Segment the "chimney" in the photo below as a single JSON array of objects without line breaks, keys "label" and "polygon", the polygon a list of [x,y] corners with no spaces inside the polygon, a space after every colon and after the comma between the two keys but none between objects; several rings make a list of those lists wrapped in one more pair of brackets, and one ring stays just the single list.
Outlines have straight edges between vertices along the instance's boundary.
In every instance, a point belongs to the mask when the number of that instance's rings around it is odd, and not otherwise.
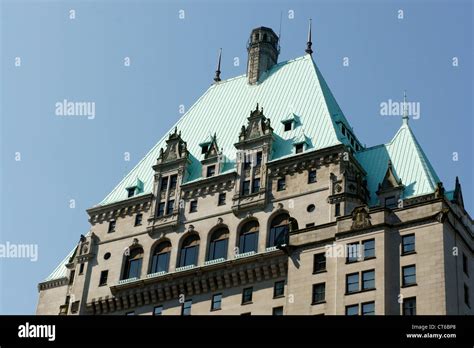
[{"label": "chimney", "polygon": [[253,29],[247,47],[248,52],[247,75],[249,84],[256,84],[260,79],[262,73],[268,70],[276,64],[277,62],[279,51],[279,39],[278,37],[271,28],[259,27],[260,28]]}]

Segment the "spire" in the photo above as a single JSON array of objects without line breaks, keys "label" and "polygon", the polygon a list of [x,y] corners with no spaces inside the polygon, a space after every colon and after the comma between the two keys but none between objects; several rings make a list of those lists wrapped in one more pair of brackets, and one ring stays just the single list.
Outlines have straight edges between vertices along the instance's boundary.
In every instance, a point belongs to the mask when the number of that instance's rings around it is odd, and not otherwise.
[{"label": "spire", "polygon": [[406,89],[404,92],[403,110],[403,115],[402,120],[403,118],[403,124],[408,124],[408,116],[407,112],[406,95]]},{"label": "spire", "polygon": [[311,25],[311,19],[309,19],[308,36],[307,43],[307,47],[305,51],[306,53],[311,54],[313,53],[312,46],[312,42]]},{"label": "spire", "polygon": [[221,60],[222,48],[220,48],[218,57],[218,61],[217,68],[215,72],[215,74],[214,81],[217,82],[221,81],[220,75],[221,71],[220,69],[221,65]]}]

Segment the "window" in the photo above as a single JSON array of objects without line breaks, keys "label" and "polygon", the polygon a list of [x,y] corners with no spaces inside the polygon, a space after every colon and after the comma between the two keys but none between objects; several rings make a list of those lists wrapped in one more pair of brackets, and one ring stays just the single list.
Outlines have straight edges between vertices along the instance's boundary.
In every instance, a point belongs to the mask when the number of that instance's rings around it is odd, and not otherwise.
[{"label": "window", "polygon": [[340,215],[340,203],[336,203],[335,206],[335,217],[341,216]]},{"label": "window", "polygon": [[250,180],[247,180],[243,182],[242,195],[249,195],[250,193]]},{"label": "window", "polygon": [[242,298],[242,304],[244,304],[251,303],[252,301],[253,287],[251,287],[243,289]]},{"label": "window", "polygon": [[313,260],[313,273],[317,273],[322,272],[326,270],[326,258],[325,253],[317,253],[319,254],[315,254]]},{"label": "window", "polygon": [[169,215],[173,213],[174,207],[174,200],[169,200],[167,206],[166,210],[166,214]]},{"label": "window", "polygon": [[375,287],[375,272],[374,270],[371,270],[367,271],[363,271],[362,274],[362,290],[374,289]]},{"label": "window", "polygon": [[404,286],[415,285],[416,283],[416,266],[414,265],[409,265],[411,266],[406,266],[402,268],[403,279],[402,284]]},{"label": "window", "polygon": [[395,196],[390,196],[385,199],[385,206],[389,208],[396,208],[397,206],[397,201]]},{"label": "window", "polygon": [[463,252],[462,256],[463,272],[467,275],[469,275],[468,270],[468,259],[467,257]]},{"label": "window", "polygon": [[413,234],[408,235],[402,236],[402,255],[405,254],[407,254],[415,252],[415,235]]},{"label": "window", "polygon": [[279,281],[275,282],[274,286],[273,297],[275,298],[280,297],[284,295],[284,291],[285,281],[283,280],[284,281]]},{"label": "window", "polygon": [[158,306],[154,307],[153,314],[155,316],[163,315],[162,314],[163,310],[163,306],[159,305],[161,306]]},{"label": "window", "polygon": [[184,239],[180,252],[179,267],[189,266],[193,265],[197,265],[197,260],[200,240],[198,234],[192,234]]},{"label": "window", "polygon": [[355,262],[359,260],[360,256],[359,252],[360,250],[360,246],[358,242],[356,243],[351,243],[347,244],[347,255],[346,262],[349,263]]},{"label": "window", "polygon": [[213,232],[211,236],[208,254],[208,260],[223,259],[227,259],[228,240],[229,236],[229,230],[226,228],[220,228]]},{"label": "window", "polygon": [[159,203],[157,211],[157,216],[160,217],[164,215],[165,206],[165,202],[160,202],[162,203]]},{"label": "window", "polygon": [[469,289],[469,288],[465,283],[464,285],[464,301],[466,305],[470,307]]},{"label": "window", "polygon": [[288,121],[290,122],[285,122],[284,125],[284,131],[287,132],[285,131],[290,131],[292,128],[292,121]]},{"label": "window", "polygon": [[80,301],[74,301],[71,305],[71,313],[77,313],[79,309],[79,307]]},{"label": "window", "polygon": [[169,189],[171,190],[176,188],[177,184],[177,175],[172,175],[170,178],[170,185]]},{"label": "window", "polygon": [[361,307],[362,311],[361,315],[374,315],[375,313],[375,302],[365,302],[367,303],[362,303]]},{"label": "window", "polygon": [[344,126],[342,124],[342,133],[345,137],[346,133],[346,130]]},{"label": "window", "polygon": [[127,197],[129,198],[134,196],[136,187],[129,187],[131,188],[127,188]]},{"label": "window", "polygon": [[111,254],[112,253],[108,252],[104,254],[104,260],[108,260],[111,256]]},{"label": "window", "polygon": [[277,316],[282,316],[283,314],[283,307],[281,306],[279,307],[274,307],[272,310],[272,315]]},{"label": "window", "polygon": [[103,286],[107,285],[108,271],[109,270],[103,270],[105,271],[101,271],[99,283],[99,286]]},{"label": "window", "polygon": [[350,274],[346,275],[346,293],[350,293],[359,291],[359,273],[352,273],[354,274]]},{"label": "window", "polygon": [[243,225],[241,229],[239,240],[239,253],[253,252],[251,251],[257,252],[257,245],[259,226],[258,221],[252,220]]},{"label": "window", "polygon": [[75,270],[71,270],[69,278],[69,282],[68,285],[72,285],[74,281],[75,274]]},{"label": "window", "polygon": [[375,256],[375,240],[373,239],[369,239],[371,240],[366,240],[362,242],[363,249],[364,253],[363,258],[365,259],[374,258]]},{"label": "window", "polygon": [[207,177],[211,177],[215,175],[215,165],[211,165],[207,167]]},{"label": "window", "polygon": [[141,214],[136,214],[135,219],[135,226],[138,226],[142,224],[142,222],[143,214],[139,213]]},{"label": "window", "polygon": [[279,178],[277,181],[277,191],[282,191],[286,189],[286,185],[285,178]]},{"label": "window", "polygon": [[203,154],[207,153],[208,149],[209,149],[209,145],[202,145],[202,149],[201,154]]},{"label": "window", "polygon": [[112,221],[109,221],[108,233],[116,232],[115,231],[116,225],[116,221],[114,220],[110,220]]},{"label": "window", "polygon": [[302,143],[298,144],[296,144],[295,147],[295,152],[296,154],[301,153],[303,152],[304,148],[304,144]]},{"label": "window", "polygon": [[191,312],[192,300],[186,300],[182,305],[182,313],[180,313],[184,316],[189,315],[191,315]]},{"label": "window", "polygon": [[135,247],[129,251],[129,255],[126,257],[124,271],[122,279],[140,278],[141,269],[143,256],[144,252],[143,253],[143,248],[139,247]]},{"label": "window", "polygon": [[168,177],[162,177],[161,180],[160,189],[161,191],[165,191],[167,190],[168,182]]},{"label": "window", "polygon": [[325,283],[321,283],[317,284],[314,284],[312,290],[312,302],[313,304],[320,303],[325,301]]},{"label": "window", "polygon": [[189,212],[192,213],[197,211],[197,202],[198,204],[197,200],[194,200],[190,202],[190,205]]},{"label": "window", "polygon": [[256,166],[260,166],[262,161],[262,153],[260,150],[258,153],[257,151],[256,158]]},{"label": "window", "polygon": [[260,179],[258,178],[254,178],[252,188],[252,193],[257,193],[260,189]]},{"label": "window", "polygon": [[150,274],[161,272],[168,272],[171,249],[171,243],[168,241],[163,241],[156,246],[153,251],[151,267]]},{"label": "window", "polygon": [[310,170],[308,173],[308,184],[313,183],[317,182],[316,181],[316,170]]},{"label": "window", "polygon": [[413,297],[409,298],[405,298],[403,301],[403,315],[416,315],[416,297]]},{"label": "window", "polygon": [[218,205],[225,205],[226,197],[226,193],[219,193],[218,198]]},{"label": "window", "polygon": [[213,311],[221,309],[222,298],[222,294],[219,293],[212,296],[211,312],[212,311]]},{"label": "window", "polygon": [[79,271],[79,275],[82,275],[84,271],[84,265],[86,264],[82,263],[80,265]]},{"label": "window", "polygon": [[269,236],[268,247],[276,246],[286,244],[289,230],[289,220],[290,216],[286,213],[282,213],[273,218],[271,225]]},{"label": "window", "polygon": [[310,213],[314,211],[315,209],[315,205],[313,204],[311,204],[307,206],[307,212]]},{"label": "window", "polygon": [[345,314],[349,316],[350,315],[358,315],[359,309],[359,305],[358,304],[354,305],[346,306]]},{"label": "window", "polygon": [[249,154],[244,154],[244,170],[247,170],[251,168],[251,155]]}]

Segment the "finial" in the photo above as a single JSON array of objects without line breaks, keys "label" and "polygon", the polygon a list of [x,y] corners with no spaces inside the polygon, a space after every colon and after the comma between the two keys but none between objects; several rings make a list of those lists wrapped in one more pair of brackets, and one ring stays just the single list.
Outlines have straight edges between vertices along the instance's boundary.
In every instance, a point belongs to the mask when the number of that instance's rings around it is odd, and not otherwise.
[{"label": "finial", "polygon": [[408,120],[409,118],[407,113],[406,96],[406,89],[404,92],[403,110],[403,115],[402,120],[403,118],[403,124],[408,124]]},{"label": "finial", "polygon": [[307,47],[305,51],[306,53],[311,54],[313,53],[312,46],[312,42],[311,25],[311,19],[309,19],[308,37],[307,42]]},{"label": "finial", "polygon": [[221,67],[221,60],[222,48],[219,49],[218,61],[217,68],[215,72],[215,74],[214,81],[217,82],[221,81],[220,75],[221,71],[220,69]]}]

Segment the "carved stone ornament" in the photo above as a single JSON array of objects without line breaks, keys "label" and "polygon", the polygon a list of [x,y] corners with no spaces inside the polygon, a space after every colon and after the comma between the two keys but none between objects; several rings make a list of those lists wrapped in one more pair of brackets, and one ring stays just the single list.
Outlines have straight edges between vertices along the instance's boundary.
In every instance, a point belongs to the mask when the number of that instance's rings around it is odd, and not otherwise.
[{"label": "carved stone ornament", "polygon": [[366,228],[371,226],[370,217],[368,210],[365,206],[361,206],[363,207],[358,207],[353,210],[352,215],[352,220],[353,220],[352,224],[351,229],[357,229]]}]

